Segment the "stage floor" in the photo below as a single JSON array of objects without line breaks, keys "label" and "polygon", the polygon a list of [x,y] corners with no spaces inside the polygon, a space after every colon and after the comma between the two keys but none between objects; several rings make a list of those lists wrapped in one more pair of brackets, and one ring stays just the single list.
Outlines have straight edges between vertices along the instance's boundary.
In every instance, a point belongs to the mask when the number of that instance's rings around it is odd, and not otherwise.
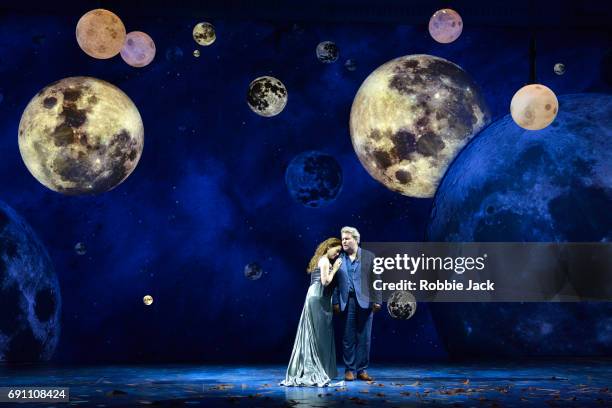
[{"label": "stage floor", "polygon": [[[133,406],[179,406],[268,407],[356,406],[389,407],[433,405],[445,405],[463,407],[496,407],[534,405],[541,406],[612,406],[612,361],[584,360],[577,362],[553,362],[482,364],[423,364],[400,366],[374,366],[368,371],[376,380],[370,383],[361,381],[347,382],[345,386],[318,388],[288,388],[277,385],[284,378],[285,366],[197,366],[191,365],[52,367],[0,367],[0,386],[61,386],[70,388],[70,404],[33,404],[37,406],[93,406],[100,407]],[[23,407],[31,404],[19,404]]]}]

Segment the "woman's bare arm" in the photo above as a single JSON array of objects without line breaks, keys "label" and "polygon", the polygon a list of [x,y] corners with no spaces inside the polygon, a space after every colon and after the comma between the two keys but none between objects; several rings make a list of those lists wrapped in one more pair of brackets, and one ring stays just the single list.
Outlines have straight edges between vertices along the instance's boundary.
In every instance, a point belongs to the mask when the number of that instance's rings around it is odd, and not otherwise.
[{"label": "woman's bare arm", "polygon": [[331,278],[328,277],[330,273],[331,265],[329,259],[326,257],[328,256],[324,256],[320,258],[318,265],[320,269],[321,273],[321,277],[320,277],[322,285],[326,286],[331,282]]}]

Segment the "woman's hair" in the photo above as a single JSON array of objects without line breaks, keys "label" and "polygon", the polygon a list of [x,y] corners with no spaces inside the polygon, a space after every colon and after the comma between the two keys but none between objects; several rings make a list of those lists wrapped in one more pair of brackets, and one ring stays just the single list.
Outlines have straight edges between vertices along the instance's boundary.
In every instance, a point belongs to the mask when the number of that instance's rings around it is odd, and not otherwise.
[{"label": "woman's hair", "polygon": [[330,248],[337,246],[341,246],[341,241],[338,237],[333,237],[327,239],[318,245],[316,250],[308,265],[307,273],[311,273],[317,268],[318,264],[320,258],[325,255]]}]

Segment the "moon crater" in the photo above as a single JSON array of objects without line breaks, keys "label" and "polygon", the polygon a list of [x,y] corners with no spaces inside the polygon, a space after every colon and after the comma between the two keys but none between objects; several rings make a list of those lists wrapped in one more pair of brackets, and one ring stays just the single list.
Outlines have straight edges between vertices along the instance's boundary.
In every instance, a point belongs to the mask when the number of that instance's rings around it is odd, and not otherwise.
[{"label": "moon crater", "polygon": [[72,195],[101,193],[116,187],[133,171],[141,155],[144,142],[144,130],[139,112],[129,97],[112,84],[91,77],[71,77],[51,84],[36,95],[27,106],[20,121],[18,141],[22,159],[33,176],[45,186],[55,191]]},{"label": "moon crater", "polygon": [[481,129],[490,121],[490,113],[476,84],[460,67],[444,59],[427,55],[409,55],[392,60],[373,71],[362,84],[353,101],[350,119],[350,129],[353,146],[361,162],[370,175],[390,189],[408,196],[419,197],[431,197],[450,162],[461,148]]}]

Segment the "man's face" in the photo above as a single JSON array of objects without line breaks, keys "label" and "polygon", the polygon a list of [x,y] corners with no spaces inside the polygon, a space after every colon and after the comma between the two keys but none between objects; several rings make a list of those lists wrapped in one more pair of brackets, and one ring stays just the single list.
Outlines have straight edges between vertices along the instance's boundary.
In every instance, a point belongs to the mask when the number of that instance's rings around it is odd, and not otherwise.
[{"label": "man's face", "polygon": [[346,233],[342,233],[342,246],[343,250],[349,253],[353,253],[356,251],[357,247],[357,243],[353,236],[349,233],[345,232]]}]

